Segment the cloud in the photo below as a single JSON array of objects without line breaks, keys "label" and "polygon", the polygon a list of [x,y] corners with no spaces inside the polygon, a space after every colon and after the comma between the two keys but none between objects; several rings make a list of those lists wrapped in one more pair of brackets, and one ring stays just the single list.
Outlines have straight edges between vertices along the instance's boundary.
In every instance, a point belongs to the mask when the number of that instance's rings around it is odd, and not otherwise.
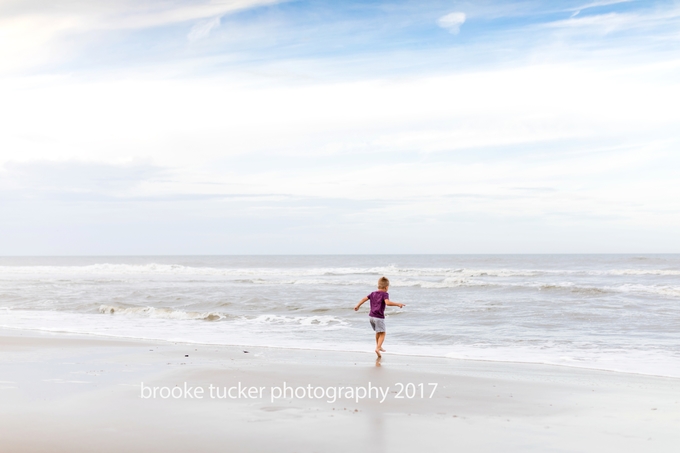
[{"label": "cloud", "polygon": [[140,30],[177,24],[198,20],[205,20],[195,26],[190,35],[199,38],[206,36],[219,22],[219,17],[247,9],[277,3],[279,0],[228,0],[200,1],[178,0],[105,0],[94,2],[71,0],[56,2],[41,0],[11,1],[0,7],[0,74],[12,72],[69,59],[89,41],[72,39],[74,35],[94,35],[107,32]]},{"label": "cloud", "polygon": [[0,10],[0,24],[9,24],[24,20],[41,20],[47,18],[67,24],[65,28],[75,31],[127,29],[140,29],[167,25],[200,19],[205,19],[259,6],[276,3],[278,0],[234,0],[194,1],[142,0],[138,1],[122,0],[107,0],[96,2],[84,2],[77,0],[64,1],[57,4],[38,0],[30,0],[19,3],[13,8]]},{"label": "cloud", "polygon": [[544,23],[539,27],[566,31],[573,30],[576,36],[582,36],[583,31],[605,34],[621,31],[635,31],[639,33],[637,41],[644,41],[654,36],[656,42],[667,40],[678,41],[676,31],[680,21],[680,7],[663,10],[655,10],[648,13],[636,12],[618,13],[614,12],[585,16],[579,16],[573,15],[567,19]]},{"label": "cloud", "polygon": [[447,29],[450,33],[455,34],[459,33],[461,25],[466,21],[466,17],[465,13],[461,12],[453,12],[443,16],[439,18],[437,22],[440,27]]},{"label": "cloud", "polygon": [[567,11],[576,11],[577,15],[580,11],[592,8],[596,8],[600,7],[632,2],[634,0],[603,0],[601,1],[597,1],[586,4],[576,7],[567,9]]},{"label": "cloud", "polygon": [[[621,68],[556,65],[412,78],[326,84],[290,85],[247,83],[223,76],[214,79],[155,81],[112,81],[106,84],[70,83],[30,87],[2,86],[0,94],[9,107],[0,117],[8,132],[0,136],[0,160],[12,161],[13,181],[48,195],[59,191],[81,196],[98,193],[132,197],[211,194],[287,194],[300,197],[358,200],[405,200],[418,196],[421,200],[396,208],[405,218],[415,212],[436,217],[458,211],[503,214],[518,212],[539,217],[557,207],[574,215],[604,211],[651,219],[639,209],[658,202],[659,212],[675,210],[678,178],[661,176],[661,172],[678,167],[671,156],[661,165],[647,162],[675,149],[680,113],[672,107],[680,102],[677,78],[680,64],[662,71],[655,65]],[[524,195],[506,203],[447,204],[439,199],[443,194],[472,192],[492,196],[507,194],[506,187],[554,187],[559,191],[538,204]],[[20,162],[54,159],[110,162],[101,166],[18,166]],[[169,171],[161,176],[153,168],[123,164],[136,158]],[[391,176],[385,180],[374,175],[384,169]],[[645,185],[652,174],[658,186]],[[589,189],[598,186],[606,195]],[[649,172],[637,171],[649,164]],[[656,149],[647,145],[659,141]],[[666,224],[679,222],[669,218]]]},{"label": "cloud", "polygon": [[121,164],[111,164],[71,160],[63,161],[35,160],[27,162],[6,162],[0,166],[0,198],[10,195],[22,198],[41,198],[88,197],[105,195],[116,197],[138,192],[143,184],[167,177],[165,169],[139,160]]},{"label": "cloud", "polygon": [[187,37],[190,42],[194,42],[207,37],[214,28],[219,28],[220,24],[220,17],[216,17],[209,20],[202,21],[193,26]]},{"label": "cloud", "polygon": [[[35,238],[49,235],[54,223],[71,221],[66,230],[78,233],[97,221],[96,235],[114,251],[131,236],[139,240],[129,253],[141,253],[160,231],[179,234],[153,252],[234,253],[235,248],[212,248],[214,240],[243,244],[239,252],[348,252],[347,244],[366,242],[366,252],[377,252],[370,234],[383,234],[385,219],[391,224],[384,243],[404,244],[398,251],[500,251],[491,244],[462,248],[450,244],[453,236],[481,244],[495,236],[504,247],[515,234],[527,238],[527,248],[512,251],[542,251],[531,243],[542,225],[559,223],[567,233],[589,239],[597,249],[596,230],[632,232],[641,224],[649,234],[630,235],[608,251],[624,251],[643,237],[654,238],[658,251],[680,251],[678,234],[653,231],[680,227],[678,128],[680,121],[680,63],[676,49],[678,9],[630,8],[553,23],[544,22],[568,17],[564,10],[542,14],[524,5],[507,18],[498,12],[515,4],[502,2],[491,17],[468,5],[437,20],[438,25],[456,34],[469,16],[484,21],[472,41],[450,40],[444,32],[431,33],[437,13],[421,6],[415,15],[352,17],[328,7],[326,17],[300,13],[308,4],[229,16],[224,7],[263,2],[121,2],[102,12],[100,2],[82,2],[84,9],[57,15],[46,1],[38,16],[20,15],[13,19],[0,7],[0,30],[31,30],[34,41],[0,40],[0,67],[6,51],[14,58],[32,58],[87,41],[95,53],[73,53],[68,75],[59,67],[41,76],[4,78],[0,84],[0,213],[0,249],[24,254]],[[171,244],[198,244],[204,225],[213,230],[199,248],[173,249]],[[53,240],[71,254],[80,234],[72,242]],[[122,220],[130,226],[125,234],[114,231]],[[25,240],[15,243],[7,233],[10,228]],[[564,245],[561,233],[543,238]],[[627,30],[603,38],[599,30]],[[423,250],[420,238],[430,238],[433,247]],[[158,224],[143,223],[158,216]]]}]

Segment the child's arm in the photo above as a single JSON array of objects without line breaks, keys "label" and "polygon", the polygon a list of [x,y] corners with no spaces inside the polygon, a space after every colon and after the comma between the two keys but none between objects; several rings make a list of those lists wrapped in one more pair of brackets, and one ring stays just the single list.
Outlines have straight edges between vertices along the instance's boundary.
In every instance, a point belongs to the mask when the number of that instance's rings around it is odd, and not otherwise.
[{"label": "child's arm", "polygon": [[406,304],[395,302],[393,302],[387,299],[385,299],[385,304],[388,306],[397,306],[400,308],[404,307],[405,305]]},{"label": "child's arm", "polygon": [[357,311],[361,306],[364,303],[369,299],[368,297],[364,297],[355,307],[354,310]]}]

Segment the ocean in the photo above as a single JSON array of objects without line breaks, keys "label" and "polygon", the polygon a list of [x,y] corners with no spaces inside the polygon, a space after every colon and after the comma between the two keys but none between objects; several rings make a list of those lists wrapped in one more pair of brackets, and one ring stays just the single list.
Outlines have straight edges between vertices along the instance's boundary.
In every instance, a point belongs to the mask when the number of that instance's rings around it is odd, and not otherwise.
[{"label": "ocean", "polygon": [[288,256],[0,257],[0,326],[7,328],[205,344],[256,346],[324,350],[373,351],[374,339],[365,304],[357,314],[352,307],[375,288],[379,276],[390,278],[390,299],[407,304],[403,309],[388,307],[386,311],[387,336],[385,344],[388,354],[423,355],[463,359],[541,363],[655,375],[680,377],[680,255],[380,255],[372,256]]}]

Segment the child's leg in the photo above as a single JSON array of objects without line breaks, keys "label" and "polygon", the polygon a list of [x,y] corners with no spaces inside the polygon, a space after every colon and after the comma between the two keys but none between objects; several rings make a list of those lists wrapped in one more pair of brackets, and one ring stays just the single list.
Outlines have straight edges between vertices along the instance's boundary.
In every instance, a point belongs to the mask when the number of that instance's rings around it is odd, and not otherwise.
[{"label": "child's leg", "polygon": [[385,332],[376,332],[376,347],[375,351],[378,357],[380,358],[381,356],[380,352],[385,350],[382,349],[382,344],[384,340],[385,334]]},{"label": "child's leg", "polygon": [[377,351],[382,351],[382,345],[385,339],[386,333],[384,332],[380,332],[376,334]]}]

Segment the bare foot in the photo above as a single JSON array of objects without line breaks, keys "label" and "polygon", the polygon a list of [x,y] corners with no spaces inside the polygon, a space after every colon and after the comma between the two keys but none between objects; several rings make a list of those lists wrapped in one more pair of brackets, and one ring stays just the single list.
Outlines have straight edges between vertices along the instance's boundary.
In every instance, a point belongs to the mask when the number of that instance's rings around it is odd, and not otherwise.
[{"label": "bare foot", "polygon": [[377,355],[380,359],[381,356],[380,351],[381,350],[377,349],[375,351]]},{"label": "bare foot", "polygon": [[386,352],[386,350],[385,349],[381,347],[379,350],[382,352]]}]

